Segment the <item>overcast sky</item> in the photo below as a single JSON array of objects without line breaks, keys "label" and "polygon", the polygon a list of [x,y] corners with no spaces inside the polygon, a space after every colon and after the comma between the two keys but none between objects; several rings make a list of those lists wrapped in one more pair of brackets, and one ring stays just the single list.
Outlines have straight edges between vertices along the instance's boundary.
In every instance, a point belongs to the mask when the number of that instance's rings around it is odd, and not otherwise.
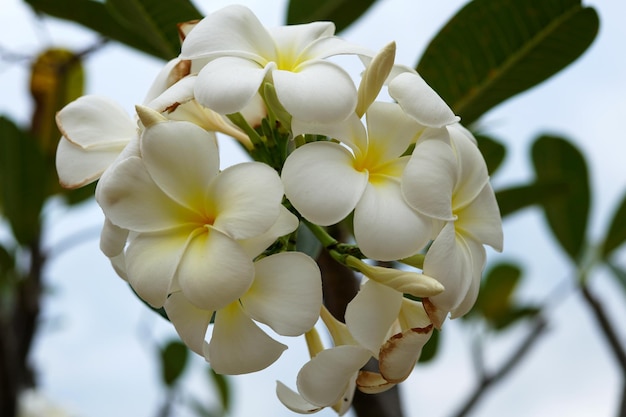
[{"label": "overcast sky", "polygon": [[[107,417],[115,415],[154,417],[161,395],[155,345],[174,335],[168,323],[148,311],[131,293],[126,284],[115,275],[98,249],[97,230],[103,220],[98,207],[93,202],[71,211],[52,203],[47,210],[46,242],[51,248],[76,231],[93,230],[93,238],[51,259],[45,277],[50,289],[44,303],[44,319],[34,352],[42,392],[53,401],[84,417]],[[625,139],[622,127],[626,106],[626,61],[624,54],[626,3],[616,0],[584,2],[597,8],[601,21],[600,36],[582,58],[558,76],[488,113],[481,125],[510,146],[504,168],[493,178],[496,188],[531,179],[529,144],[541,132],[567,135],[586,153],[591,169],[594,198],[591,215],[593,237],[598,238],[626,189]],[[573,291],[551,312],[548,332],[515,374],[497,387],[476,410],[479,416],[614,416],[623,382],[587,308]],[[394,39],[398,45],[397,62],[412,66],[436,30],[465,2],[461,1],[385,0],[374,6],[360,22],[341,36],[376,50]],[[453,321],[444,325],[442,350],[435,363],[418,367],[402,389],[407,416],[447,417],[466,398],[474,383],[466,330]],[[573,270],[543,230],[544,223],[539,211],[532,209],[511,217],[505,223],[505,253],[499,256],[489,251],[490,260],[515,260],[522,263],[528,276],[520,294],[524,300],[542,302],[555,287],[572,280]],[[105,95],[121,103],[129,112],[140,102],[163,63],[112,43],[87,60],[87,93]],[[0,43],[2,50],[31,55],[47,46],[64,46],[78,51],[93,43],[96,36],[72,25],[50,19],[39,23],[19,0],[0,0]],[[293,387],[298,368],[308,359],[301,339],[287,339],[290,348],[277,364],[257,374],[230,378],[236,389],[233,417],[293,415],[274,398],[274,380],[279,379]],[[0,112],[26,124],[31,110],[27,93],[28,75],[25,63],[0,62]],[[605,302],[616,324],[626,318],[625,295],[602,270],[597,272],[591,286]],[[503,338],[488,338],[487,365],[494,367],[528,330],[520,325]],[[286,1],[245,1],[267,26],[282,24]],[[213,400],[210,387],[202,382],[202,361],[197,357],[188,389],[206,396],[207,403]],[[223,148],[224,167],[242,158],[233,146]],[[215,0],[196,3],[206,13],[233,2]],[[626,332],[622,325],[621,338],[626,344]],[[335,415],[327,409],[321,416]]]}]

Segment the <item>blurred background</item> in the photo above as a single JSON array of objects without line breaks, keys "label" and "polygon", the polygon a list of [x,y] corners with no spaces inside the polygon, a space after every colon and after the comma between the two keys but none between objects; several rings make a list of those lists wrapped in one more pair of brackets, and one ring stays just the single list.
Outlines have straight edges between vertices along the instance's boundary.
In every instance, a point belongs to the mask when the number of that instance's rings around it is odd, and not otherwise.
[{"label": "blurred background", "polygon": [[[169,323],[143,305],[124,282],[117,277],[97,246],[103,215],[92,199],[71,207],[55,198],[48,200],[43,209],[42,244],[49,256],[43,272],[44,288],[38,327],[29,358],[36,373],[37,391],[28,399],[31,409],[44,408],[40,416],[106,417],[116,415],[150,417],[162,414],[164,403],[172,399],[178,405],[171,415],[218,415],[225,390],[218,389],[222,380],[211,379],[203,359],[192,356],[174,392],[162,383],[162,348],[177,335]],[[547,231],[545,216],[538,205],[508,215],[504,223],[505,247],[503,255],[488,250],[489,263],[510,262],[523,269],[523,276],[513,295],[516,303],[526,306],[549,306],[541,312],[547,323],[515,369],[486,392],[473,411],[474,416],[616,416],[624,394],[624,375],[577,284],[577,268]],[[496,190],[528,182],[534,178],[530,150],[535,138],[546,133],[567,138],[581,151],[587,162],[592,193],[588,239],[600,244],[626,189],[624,115],[626,111],[626,59],[621,45],[626,38],[626,2],[607,0],[583,2],[594,7],[600,17],[600,30],[593,44],[579,59],[552,78],[490,110],[478,123],[479,130],[506,144],[506,158],[492,181]],[[81,52],[97,46],[84,57],[85,93],[104,95],[118,102],[131,114],[165,62],[112,41],[100,45],[100,36],[72,22],[36,15],[26,3],[16,0],[0,0],[0,114],[21,126],[30,125],[34,104],[28,92],[32,61],[46,48],[59,47]],[[399,387],[406,417],[455,415],[480,384],[477,369],[477,342],[486,371],[498,370],[535,330],[532,316],[496,332],[478,320],[456,320],[445,323],[436,357],[418,366],[411,377]],[[397,63],[414,66],[434,35],[464,5],[466,1],[379,0],[355,23],[341,33],[341,37],[377,50],[394,39],[397,43]],[[297,370],[309,359],[303,339],[283,339],[290,347],[279,362],[256,374],[228,378],[229,416],[293,416],[274,396],[276,379],[294,387]],[[625,308],[626,285],[604,266],[592,269],[588,284],[614,325],[623,348],[626,343]],[[267,27],[285,23],[287,1],[243,1]],[[221,138],[223,168],[247,158],[234,143]],[[193,2],[204,15],[233,2],[204,0]],[[0,222],[0,241],[9,248],[14,242],[8,223]],[[615,265],[626,268],[626,253],[619,249],[611,256]],[[334,416],[333,410],[324,410],[319,416]]]}]

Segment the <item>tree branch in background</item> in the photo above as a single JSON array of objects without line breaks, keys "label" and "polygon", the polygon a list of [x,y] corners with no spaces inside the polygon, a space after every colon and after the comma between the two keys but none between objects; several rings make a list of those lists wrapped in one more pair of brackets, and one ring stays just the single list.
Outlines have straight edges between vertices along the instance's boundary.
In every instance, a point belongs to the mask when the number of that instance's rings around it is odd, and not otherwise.
[{"label": "tree branch in background", "polygon": [[38,239],[30,245],[30,270],[15,286],[15,296],[13,301],[9,303],[9,308],[0,315],[0,331],[2,335],[0,343],[0,415],[10,417],[17,414],[19,394],[25,389],[34,387],[36,383],[36,376],[29,362],[29,354],[37,327],[39,319],[41,294],[42,294],[42,274],[45,260]]},{"label": "tree branch in background", "polygon": [[591,292],[587,284],[583,283],[580,288],[583,298],[591,309],[594,317],[599,325],[614,356],[618,363],[622,376],[623,392],[618,417],[626,417],[626,351],[622,345],[618,335],[610,321],[608,316],[600,301]]},{"label": "tree branch in background", "polygon": [[484,372],[478,385],[462,407],[452,416],[456,417],[464,417],[470,415],[474,408],[491,387],[499,382],[509,374],[520,364],[543,334],[547,327],[547,322],[540,312],[533,321],[532,327],[529,333],[516,350],[512,353],[507,361],[496,371],[492,373]]}]

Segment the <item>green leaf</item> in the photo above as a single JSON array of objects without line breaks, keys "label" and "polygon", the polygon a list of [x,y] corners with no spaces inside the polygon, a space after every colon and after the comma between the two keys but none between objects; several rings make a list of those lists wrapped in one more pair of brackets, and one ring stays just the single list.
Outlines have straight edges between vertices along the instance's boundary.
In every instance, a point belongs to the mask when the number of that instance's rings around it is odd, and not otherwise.
[{"label": "green leaf", "polygon": [[626,195],[624,195],[622,202],[616,210],[614,214],[607,233],[602,249],[602,256],[605,260],[611,255],[613,251],[622,245],[626,239]]},{"label": "green leaf", "polygon": [[566,182],[562,181],[538,181],[530,184],[512,187],[502,190],[496,191],[496,196],[500,209],[501,216],[504,217],[514,213],[519,210],[523,209],[536,204],[541,204],[566,193]]},{"label": "green leaf", "polygon": [[227,377],[223,375],[217,373],[211,368],[209,368],[209,375],[216,387],[219,395],[221,406],[223,411],[229,411],[231,404],[231,393],[229,383]]},{"label": "green leaf", "polygon": [[587,166],[582,154],[573,144],[561,137],[547,136],[541,136],[534,143],[532,149],[532,157],[538,182],[561,181],[565,184],[563,188],[565,192],[548,200],[543,201],[542,205],[548,223],[556,239],[568,255],[575,261],[580,259],[585,241],[590,203],[590,192]]},{"label": "green leaf", "polygon": [[114,17],[130,31],[134,32],[136,36],[141,37],[150,43],[152,47],[159,51],[162,57],[169,59],[176,57],[180,52],[180,42],[177,24],[184,22],[203,18],[199,11],[187,0],[107,0],[106,4]]},{"label": "green leaf", "polygon": [[479,148],[487,165],[489,175],[492,175],[501,165],[504,160],[506,153],[506,147],[491,137],[481,134],[474,134]]},{"label": "green leaf", "polygon": [[493,107],[507,99],[540,83],[561,70],[578,58],[592,43],[598,31],[599,21],[596,11],[590,7],[582,7],[580,0],[476,0],[468,3],[444,26],[428,46],[417,66],[418,72],[442,97],[462,119],[467,126]]},{"label": "green leaf", "polygon": [[17,241],[24,246],[35,242],[38,238],[40,230],[40,214],[46,195],[47,176],[45,159],[37,144],[37,140],[29,134],[23,131],[10,120],[4,117],[0,117],[0,204],[4,215],[8,220]]},{"label": "green leaf", "polygon": [[15,250],[12,248],[7,248],[4,244],[0,243],[0,280],[2,280],[5,274],[15,268],[15,262],[16,264],[15,255]]},{"label": "green leaf", "polygon": [[161,351],[162,374],[163,380],[168,387],[171,387],[184,371],[187,362],[188,354],[188,349],[183,343],[177,340],[173,340],[168,343]]},{"label": "green leaf", "polygon": [[521,269],[516,265],[508,263],[502,263],[493,267],[486,275],[477,300],[474,309],[481,314],[486,319],[491,322],[496,321],[498,317],[508,312],[511,308],[512,296],[519,282],[522,275]]},{"label": "green leaf", "polygon": [[75,22],[99,33],[103,36],[120,42],[138,50],[163,59],[167,59],[170,57],[162,56],[160,51],[152,46],[150,41],[136,35],[133,31],[128,29],[113,16],[103,2],[88,0],[66,0],[62,1],[54,0],[24,0],[37,12],[44,13],[51,16]]},{"label": "green leaf", "polygon": [[511,325],[522,319],[527,318],[531,318],[537,315],[541,311],[539,308],[532,306],[526,306],[520,307],[514,306],[495,317],[491,321],[493,328],[500,331],[506,329]]},{"label": "green leaf", "polygon": [[296,24],[307,23],[317,21],[331,21],[335,23],[337,33],[343,30],[365,13],[377,0],[290,0],[287,13],[287,24]]},{"label": "green leaf", "polygon": [[63,195],[66,203],[70,205],[75,205],[83,202],[89,199],[94,198],[96,185],[98,183],[94,182],[86,186],[75,189],[69,190],[64,190]]},{"label": "green leaf", "polygon": [[433,329],[432,334],[430,338],[423,348],[420,356],[418,362],[420,363],[424,363],[432,361],[436,356],[439,347],[440,341],[440,335],[438,329]]},{"label": "green leaf", "polygon": [[170,59],[178,55],[180,49],[176,24],[187,21],[201,18],[202,16],[189,0],[170,0],[166,1],[154,0],[110,0],[106,3],[92,0],[25,0],[35,11],[78,23],[99,33],[103,36],[120,42],[138,50],[163,59]]}]

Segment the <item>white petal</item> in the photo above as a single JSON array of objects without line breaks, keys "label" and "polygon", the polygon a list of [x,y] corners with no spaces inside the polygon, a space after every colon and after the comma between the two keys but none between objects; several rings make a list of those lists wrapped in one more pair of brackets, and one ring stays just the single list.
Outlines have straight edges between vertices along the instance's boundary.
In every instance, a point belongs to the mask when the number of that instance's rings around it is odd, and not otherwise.
[{"label": "white petal", "polygon": [[[169,61],[157,75],[144,99],[143,103],[145,104],[149,103],[159,96],[185,76],[189,74],[190,69],[190,65],[189,61],[184,61],[177,57]],[[149,105],[147,107],[157,108]]]},{"label": "white petal", "polygon": [[178,283],[185,296],[198,307],[208,310],[217,310],[231,303],[244,294],[251,285],[254,275],[253,263],[234,240],[216,230],[211,230],[198,233],[189,243],[181,260],[176,275]]},{"label": "white petal", "polygon": [[416,73],[405,72],[398,75],[390,81],[388,88],[390,96],[396,100],[408,115],[412,117],[418,122],[423,125],[431,127],[442,127],[459,121],[459,119],[439,95]]},{"label": "white petal", "polygon": [[315,60],[300,66],[297,72],[278,70],[271,72],[278,98],[285,108],[294,118],[306,121],[316,121],[326,123],[338,122],[344,120],[355,111],[357,100],[357,91],[351,78],[343,69],[331,62]]},{"label": "white petal", "polygon": [[383,161],[391,160],[397,158],[405,152],[410,144],[414,142],[417,136],[424,128],[404,113],[398,104],[394,103],[380,102],[373,102],[367,111],[366,116],[370,150],[374,150],[381,155],[378,157]]},{"label": "white petal", "polygon": [[283,252],[263,258],[255,263],[255,278],[251,287],[241,298],[242,306],[250,316],[255,320],[268,325],[279,334],[287,336],[298,336],[312,328],[318,320],[322,301],[322,293],[320,272],[316,262],[306,255],[299,252]]},{"label": "white petal", "polygon": [[315,413],[323,409],[324,407],[317,406],[309,403],[299,394],[295,392],[279,381],[277,381],[276,392],[278,398],[285,407],[294,412],[301,414],[310,414]]},{"label": "white petal", "polygon": [[273,58],[275,54],[275,46],[271,36],[251,10],[241,5],[230,5],[208,15],[195,26],[186,37],[181,48],[181,58],[188,59],[203,57],[227,56],[242,56],[250,59]]},{"label": "white petal", "polygon": [[385,261],[390,261],[404,258],[413,255],[423,249],[429,241],[431,230],[431,222],[408,206],[402,196],[399,183],[389,180],[384,182],[380,180],[375,184],[369,184],[356,207],[354,215],[354,230],[356,242],[361,250],[368,258]]},{"label": "white petal", "polygon": [[402,192],[408,204],[413,208],[423,214],[440,220],[449,220],[453,219],[452,206],[452,193],[456,183],[458,166],[453,150],[445,140],[440,139],[440,135],[448,136],[444,129],[427,129],[418,142],[412,155],[405,169],[402,179]]},{"label": "white petal", "polygon": [[213,334],[209,343],[208,354],[211,365],[216,372],[222,374],[240,374],[254,372],[265,368],[277,360],[287,347],[271,338],[258,327],[245,313],[238,302],[235,302],[216,312]]},{"label": "white petal", "polygon": [[363,154],[367,151],[368,143],[367,131],[360,119],[356,114],[352,114],[347,119],[337,123],[320,123],[315,121],[307,122],[297,119],[293,119],[292,124],[292,131],[295,137],[301,134],[316,134],[328,136],[330,138],[336,139],[349,146],[353,151],[357,155]]},{"label": "white petal", "polygon": [[384,379],[380,373],[367,371],[360,371],[358,377],[356,381],[359,391],[368,394],[375,394],[387,391],[396,385]]},{"label": "white petal", "polygon": [[[279,52],[284,55],[295,55],[301,53],[307,47],[319,39],[323,39],[334,35],[335,29],[334,23],[330,22],[310,22],[312,23],[294,25],[280,26],[268,29],[268,30],[274,41]],[[300,58],[290,56],[290,58]]]},{"label": "white petal", "polygon": [[450,133],[451,142],[457,155],[458,165],[456,184],[453,193],[453,210],[456,212],[472,202],[481,191],[488,181],[488,176],[486,164],[479,150],[476,145],[467,135],[465,129],[457,129],[456,126],[452,126],[447,128]]},{"label": "white petal", "polygon": [[[61,185],[67,188],[77,188],[92,182],[102,175],[106,177],[106,170],[127,157],[139,155],[138,144],[138,137],[133,126],[133,134],[117,142],[114,138],[99,145],[90,145],[82,146],[62,137],[59,143],[56,156],[56,165]],[[103,132],[94,132],[96,136]]]},{"label": "white petal", "polygon": [[278,238],[294,231],[299,227],[299,219],[281,204],[278,218],[269,230],[262,234],[254,237],[242,240],[237,240],[250,259],[254,259],[272,244]]},{"label": "white petal", "polygon": [[229,114],[240,112],[250,103],[257,92],[267,72],[273,64],[265,68],[251,61],[242,58],[228,57],[223,57],[210,62],[201,70],[194,88],[194,95],[200,104],[222,114]]},{"label": "white petal", "polygon": [[377,53],[374,51],[357,44],[353,44],[335,36],[330,36],[326,37],[321,37],[308,45],[301,54],[301,57],[305,57],[309,60],[326,58],[338,55],[359,55],[359,57],[367,57],[371,58]]},{"label": "white petal", "polygon": [[204,349],[207,344],[205,340],[206,333],[213,313],[212,311],[203,310],[196,307],[186,299],[182,293],[177,292],[170,295],[164,305],[167,316],[174,326],[178,334],[183,341],[191,350],[202,356]]},{"label": "white petal", "polygon": [[129,282],[140,297],[154,307],[159,308],[165,303],[175,273],[188,240],[190,232],[189,228],[184,228],[179,230],[162,233],[149,234],[143,233],[131,240],[126,253],[126,270]]},{"label": "white petal", "polygon": [[101,179],[96,189],[96,199],[111,222],[119,227],[138,232],[149,232],[167,230],[196,219],[196,215],[173,201],[158,188],[146,170],[142,160],[137,157],[131,157],[119,162],[113,169],[107,170],[107,177]]},{"label": "white petal", "polygon": [[[435,306],[445,314],[458,306],[465,296],[472,281],[472,261],[470,252],[465,241],[454,232],[454,222],[448,222],[429,249],[424,262],[424,273],[438,280],[445,288],[444,293],[428,298]],[[438,327],[441,325],[433,320],[434,324]]]},{"label": "white petal", "polygon": [[432,333],[432,326],[424,328],[414,328],[395,335],[387,341],[381,349],[379,356],[379,368],[383,377],[388,381],[392,383],[398,383],[403,381],[409,376],[421,354],[422,348],[428,341]]},{"label": "white petal", "polygon": [[192,75],[184,78],[174,84],[147,102],[147,106],[161,113],[174,108],[178,105],[183,104],[193,99],[194,99],[194,86],[198,76]]},{"label": "white petal", "polygon": [[64,136],[71,142],[85,149],[121,149],[136,133],[136,126],[124,109],[115,102],[105,97],[90,95],[81,97],[65,106],[56,116],[58,126]]},{"label": "white petal", "polygon": [[123,252],[113,257],[109,258],[111,264],[114,270],[120,277],[126,281],[129,281],[126,272],[126,262],[125,253]]},{"label": "white petal", "polygon": [[123,252],[127,239],[129,233],[128,230],[120,228],[111,223],[109,219],[105,217],[105,221],[101,232],[100,243],[100,249],[107,257],[111,258],[118,255]]},{"label": "white petal", "polygon": [[209,184],[219,171],[219,158],[216,137],[212,132],[208,132],[192,123],[171,121],[167,122],[157,123],[147,128],[144,132],[141,139],[141,148],[144,164],[152,179],[170,198],[193,211],[203,214],[205,193]]},{"label": "white petal", "polygon": [[347,305],[345,316],[346,324],[350,332],[359,343],[370,351],[376,357],[381,346],[387,337],[392,324],[397,318],[401,306],[403,295],[394,289],[370,280],[365,283],[352,301]]},{"label": "white petal", "polygon": [[211,187],[207,195],[207,205],[214,206],[216,217],[213,226],[222,231],[235,239],[245,239],[260,235],[268,231],[276,221],[280,213],[281,202],[283,197],[283,185],[276,171],[265,164],[257,162],[247,162],[238,164],[230,167],[221,172],[211,184]]},{"label": "white petal", "polygon": [[331,406],[341,399],[360,368],[364,366],[372,355],[368,350],[360,346],[342,345],[321,352],[303,366],[298,375],[297,380],[298,390],[306,401],[318,406]]},{"label": "white petal", "polygon": [[502,251],[503,241],[503,235],[501,219],[498,205],[491,185],[487,183],[482,190],[471,203],[462,210],[457,213],[458,219],[456,223],[456,227],[459,232],[470,237],[483,244],[489,245],[498,251]]},{"label": "white petal", "polygon": [[413,328],[424,328],[431,324],[431,322],[421,302],[408,299],[403,297],[402,304],[398,318],[402,330],[405,330]]},{"label": "white petal", "polygon": [[356,380],[358,373],[352,376],[349,380],[346,388],[343,395],[332,405],[332,409],[340,416],[342,416],[347,413],[350,409],[352,404],[356,389]]},{"label": "white petal", "polygon": [[120,153],[121,148],[105,149],[84,149],[70,142],[63,136],[59,142],[56,153],[56,167],[60,184],[65,188],[72,189],[81,187],[90,183],[98,179],[102,174],[113,162]]},{"label": "white petal", "polygon": [[359,172],[353,167],[354,159],[351,153],[341,145],[327,142],[312,142],[297,149],[287,158],[282,171],[282,178],[285,185],[285,194],[297,210],[308,220],[319,225],[326,226],[334,224],[345,218],[354,208],[361,197],[366,186],[368,177],[366,172]]},{"label": "white petal", "polygon": [[482,275],[486,260],[486,253],[484,248],[480,243],[475,241],[472,239],[465,239],[467,245],[470,251],[472,262],[472,280],[465,296],[458,306],[451,311],[451,317],[452,319],[460,317],[469,312],[475,303],[479,292]]}]

